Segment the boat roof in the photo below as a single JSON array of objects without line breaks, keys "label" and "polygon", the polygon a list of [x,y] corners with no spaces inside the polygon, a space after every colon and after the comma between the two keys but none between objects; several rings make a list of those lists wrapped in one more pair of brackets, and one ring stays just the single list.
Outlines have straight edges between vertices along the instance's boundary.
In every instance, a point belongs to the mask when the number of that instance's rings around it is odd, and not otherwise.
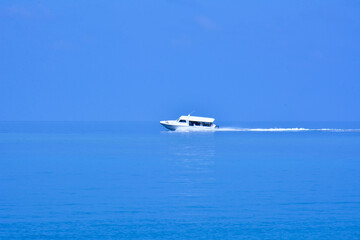
[{"label": "boat roof", "polygon": [[215,121],[215,119],[213,118],[202,117],[194,116],[182,116],[178,119],[183,120],[195,121],[200,122],[211,122],[211,123]]}]

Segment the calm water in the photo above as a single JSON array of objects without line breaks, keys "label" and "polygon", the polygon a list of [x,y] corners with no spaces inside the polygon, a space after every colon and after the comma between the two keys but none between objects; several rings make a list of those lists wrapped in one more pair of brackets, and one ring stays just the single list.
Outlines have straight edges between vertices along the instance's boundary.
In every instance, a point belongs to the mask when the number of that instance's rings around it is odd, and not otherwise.
[{"label": "calm water", "polygon": [[[1,122],[0,130],[0,239],[255,239],[360,239],[360,132],[305,131],[289,132],[246,132],[229,131],[223,132],[166,132],[158,123],[66,122]],[[229,123],[229,125],[252,128],[285,127],[328,128],[360,128],[360,123]]]}]

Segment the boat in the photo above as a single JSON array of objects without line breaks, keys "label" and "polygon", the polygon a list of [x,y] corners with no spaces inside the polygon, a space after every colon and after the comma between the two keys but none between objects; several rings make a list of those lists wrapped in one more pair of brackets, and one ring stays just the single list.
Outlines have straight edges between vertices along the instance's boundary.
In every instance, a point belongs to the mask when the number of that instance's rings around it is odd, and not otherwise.
[{"label": "boat", "polygon": [[198,130],[204,129],[202,130],[209,129],[218,128],[218,126],[213,123],[216,120],[213,118],[194,116],[190,116],[190,114],[186,116],[184,115],[182,116],[176,120],[172,120],[160,121],[160,124],[170,130],[175,130],[181,128],[200,129]]}]

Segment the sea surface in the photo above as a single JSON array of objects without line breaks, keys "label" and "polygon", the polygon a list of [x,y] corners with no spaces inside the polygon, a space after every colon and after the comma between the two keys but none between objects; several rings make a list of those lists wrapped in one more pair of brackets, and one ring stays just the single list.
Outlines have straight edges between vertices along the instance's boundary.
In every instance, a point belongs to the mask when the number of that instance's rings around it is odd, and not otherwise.
[{"label": "sea surface", "polygon": [[255,122],[221,123],[219,131],[196,132],[192,131],[171,132],[166,130],[157,122],[0,122],[0,239],[360,239],[360,123],[322,122]]}]

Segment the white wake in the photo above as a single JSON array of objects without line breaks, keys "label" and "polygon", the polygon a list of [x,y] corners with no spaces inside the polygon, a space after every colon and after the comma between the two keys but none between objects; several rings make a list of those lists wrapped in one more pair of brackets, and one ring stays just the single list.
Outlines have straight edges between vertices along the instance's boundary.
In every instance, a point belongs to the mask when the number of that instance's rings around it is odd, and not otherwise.
[{"label": "white wake", "polygon": [[179,128],[174,132],[304,132],[308,131],[308,132],[312,131],[333,132],[360,132],[360,129],[352,129],[330,128],[244,128],[232,127],[208,128],[210,129],[205,128],[201,128],[183,127],[184,128]]}]

